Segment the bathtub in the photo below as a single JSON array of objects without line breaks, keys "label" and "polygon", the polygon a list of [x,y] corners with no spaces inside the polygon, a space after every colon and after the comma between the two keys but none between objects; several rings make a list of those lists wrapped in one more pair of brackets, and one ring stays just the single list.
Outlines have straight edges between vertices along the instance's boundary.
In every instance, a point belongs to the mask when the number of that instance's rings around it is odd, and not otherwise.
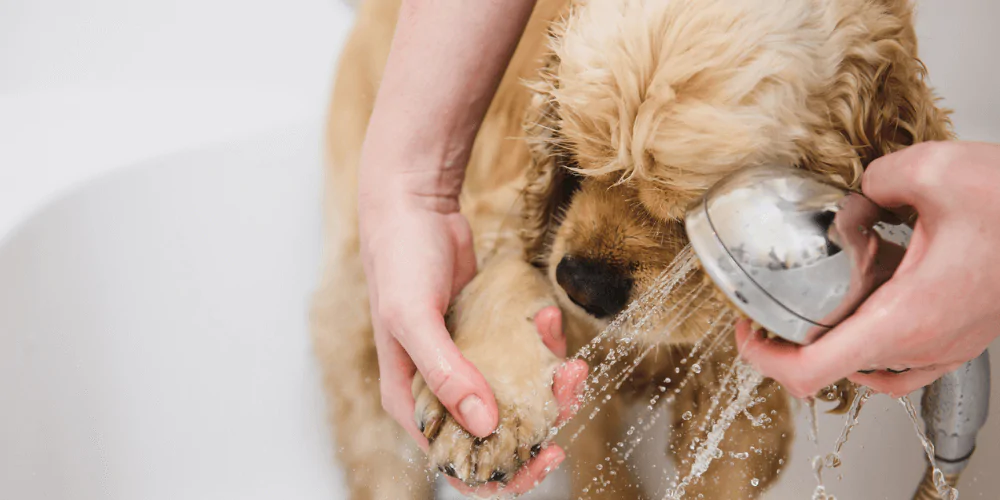
[{"label": "bathtub", "polygon": [[[318,276],[320,253],[321,129],[330,69],[351,14],[334,1],[251,2],[182,0],[150,12],[122,0],[101,0],[85,11],[57,10],[52,3],[17,1],[0,6],[0,67],[16,70],[0,81],[0,498],[18,500],[345,499],[344,472],[335,461],[306,324],[307,301]],[[950,8],[944,0],[920,2],[924,56],[964,138],[1000,141],[1000,101],[990,92],[1000,75],[996,66],[969,64],[953,55],[1000,43],[988,26],[1000,9],[984,0]],[[879,397],[870,402],[843,453],[843,467],[825,474],[827,489],[841,499],[906,499],[923,471],[923,457],[911,425],[896,402]],[[793,451],[782,480],[766,497],[781,500],[809,498],[816,484],[807,462],[815,455],[828,453],[843,424],[843,416],[820,416],[820,447],[807,440],[802,411]],[[992,416],[980,436],[979,447],[961,487],[962,498],[996,498],[1000,480],[991,467],[1000,461],[1000,418]],[[640,466],[663,471],[662,442],[650,438]],[[244,44],[258,58],[239,53],[224,66],[216,63]],[[559,498],[559,479],[534,498]],[[67,38],[56,44],[45,35],[54,31]],[[218,37],[218,26],[233,27],[229,37]],[[154,65],[136,57],[158,56]],[[256,34],[270,28],[267,41]]]}]

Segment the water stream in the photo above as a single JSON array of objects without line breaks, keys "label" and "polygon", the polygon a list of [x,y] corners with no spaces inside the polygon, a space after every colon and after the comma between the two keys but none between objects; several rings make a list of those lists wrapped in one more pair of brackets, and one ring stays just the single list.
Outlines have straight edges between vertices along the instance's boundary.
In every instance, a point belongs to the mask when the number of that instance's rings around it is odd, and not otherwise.
[{"label": "water stream", "polygon": [[937,466],[933,444],[926,435],[912,403],[908,397],[904,397],[897,399],[903,406],[913,425],[919,439],[924,449],[932,469],[934,485],[939,495],[942,500],[958,500],[959,495],[958,490],[950,486],[946,481],[943,473]]}]

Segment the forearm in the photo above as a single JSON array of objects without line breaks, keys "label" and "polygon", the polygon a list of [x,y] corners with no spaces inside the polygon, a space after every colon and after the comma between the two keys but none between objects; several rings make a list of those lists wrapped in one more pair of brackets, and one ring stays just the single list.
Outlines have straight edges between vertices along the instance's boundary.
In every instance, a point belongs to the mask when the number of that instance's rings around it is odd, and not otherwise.
[{"label": "forearm", "polygon": [[376,186],[365,189],[366,184],[376,184],[381,191],[392,190],[391,179],[398,179],[410,193],[445,205],[457,199],[473,140],[526,23],[535,0],[403,0],[395,34],[367,134],[362,162],[362,191],[374,191]]}]

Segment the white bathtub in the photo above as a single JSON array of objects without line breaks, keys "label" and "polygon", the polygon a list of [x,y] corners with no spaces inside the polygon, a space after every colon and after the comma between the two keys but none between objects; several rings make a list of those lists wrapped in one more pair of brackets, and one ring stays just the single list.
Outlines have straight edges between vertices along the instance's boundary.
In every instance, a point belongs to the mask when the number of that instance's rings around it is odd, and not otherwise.
[{"label": "white bathtub", "polygon": [[[0,499],[28,500],[277,499],[326,500],[346,497],[325,424],[316,370],[309,350],[305,313],[319,265],[320,132],[329,68],[349,20],[334,0],[261,1],[182,0],[148,11],[123,0],[100,0],[84,10],[20,0],[0,5],[0,67],[14,76],[0,78]],[[1000,140],[1000,101],[991,92],[1000,76],[997,66],[973,64],[979,55],[955,56],[1000,45],[1000,36],[989,31],[1000,7],[985,0],[952,6],[940,0],[920,2],[924,56],[964,138]],[[843,468],[827,475],[828,489],[842,499],[903,499],[921,476],[923,461],[911,426],[896,403],[879,398],[869,405],[845,450]],[[767,498],[786,500],[809,498],[814,486],[807,459],[830,450],[843,418],[822,417],[820,449],[807,442],[802,423],[784,478]],[[991,469],[1000,459],[1000,419],[993,415],[980,437],[979,448],[963,483],[962,498],[996,498],[1000,479]]]},{"label": "white bathtub", "polygon": [[340,472],[333,467],[316,372],[306,334],[305,303],[317,273],[319,249],[319,165],[317,126],[301,126],[230,144],[166,155],[90,183],[42,209],[0,246],[0,475],[0,499],[339,499]]}]

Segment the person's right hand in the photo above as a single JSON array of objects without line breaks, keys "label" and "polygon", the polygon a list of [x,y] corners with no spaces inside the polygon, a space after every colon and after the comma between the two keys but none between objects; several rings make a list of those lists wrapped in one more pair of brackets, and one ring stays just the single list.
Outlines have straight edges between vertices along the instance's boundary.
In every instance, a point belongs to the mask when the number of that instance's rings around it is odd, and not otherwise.
[{"label": "person's right hand", "polygon": [[1000,202],[1000,146],[981,143],[942,142],[917,144],[871,162],[862,180],[863,193],[881,206],[896,210],[913,210],[919,214],[907,252],[892,278],[873,293],[853,315],[809,346],[797,346],[764,338],[745,321],[737,326],[738,345],[741,355],[766,375],[777,380],[798,398],[812,396],[823,387],[845,377],[853,382],[895,396],[904,395],[926,385],[980,355],[1000,333],[1000,262],[995,253],[1000,246]]}]

